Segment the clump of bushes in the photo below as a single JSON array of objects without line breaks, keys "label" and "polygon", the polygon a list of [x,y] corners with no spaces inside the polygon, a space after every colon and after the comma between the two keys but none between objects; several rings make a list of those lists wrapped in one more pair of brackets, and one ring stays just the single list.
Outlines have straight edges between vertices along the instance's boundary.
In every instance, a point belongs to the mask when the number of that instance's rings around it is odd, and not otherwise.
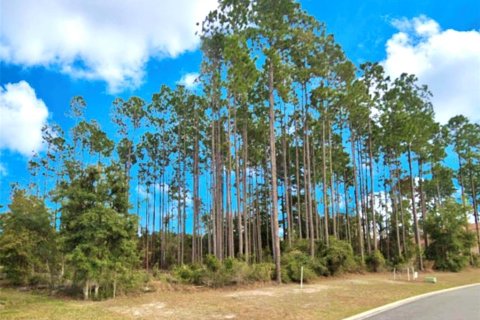
[{"label": "clump of bushes", "polygon": [[325,265],[328,270],[329,275],[334,275],[339,274],[345,272],[353,272],[358,271],[362,268],[361,262],[356,262],[355,259],[352,247],[348,242],[331,237],[329,240],[329,246],[319,246],[319,254],[321,258],[325,263]]},{"label": "clump of bushes", "polygon": [[378,250],[374,250],[371,254],[367,255],[365,261],[368,271],[373,272],[380,272],[384,270],[385,268],[386,262],[384,257],[382,253]]},{"label": "clump of bushes", "polygon": [[305,253],[299,250],[293,250],[286,253],[282,256],[282,278],[283,282],[288,282],[292,281],[296,282],[300,282],[301,276],[301,269],[303,265],[303,281],[307,282],[313,280],[317,276],[323,276],[328,274],[328,270],[322,260],[318,258],[313,258]]},{"label": "clump of bushes", "polygon": [[250,265],[243,261],[232,258],[227,258],[222,262],[212,255],[208,255],[205,259],[203,265],[184,265],[178,266],[173,269],[173,277],[180,282],[198,285],[203,285],[211,287],[220,287],[228,285],[249,283],[259,281],[270,281],[272,278],[274,267],[273,263],[262,263]]}]

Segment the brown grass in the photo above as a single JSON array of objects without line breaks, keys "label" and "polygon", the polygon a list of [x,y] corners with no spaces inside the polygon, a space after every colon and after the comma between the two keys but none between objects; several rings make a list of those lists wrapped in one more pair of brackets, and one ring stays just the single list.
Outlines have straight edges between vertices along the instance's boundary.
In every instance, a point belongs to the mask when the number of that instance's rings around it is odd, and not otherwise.
[{"label": "brown grass", "polygon": [[[471,269],[460,273],[434,273],[424,274],[416,281],[407,281],[405,275],[399,280],[393,281],[391,274],[380,274],[348,275],[332,278],[322,278],[307,285],[301,290],[298,284],[282,285],[278,286],[273,284],[213,289],[179,286],[168,288],[163,284],[159,284],[156,292],[131,296],[100,302],[86,302],[61,299],[17,291],[12,289],[0,289],[0,319],[179,319],[340,319],[385,304],[408,297],[436,290],[478,282],[480,278],[480,269]],[[437,276],[438,284],[423,283],[424,275]]]}]

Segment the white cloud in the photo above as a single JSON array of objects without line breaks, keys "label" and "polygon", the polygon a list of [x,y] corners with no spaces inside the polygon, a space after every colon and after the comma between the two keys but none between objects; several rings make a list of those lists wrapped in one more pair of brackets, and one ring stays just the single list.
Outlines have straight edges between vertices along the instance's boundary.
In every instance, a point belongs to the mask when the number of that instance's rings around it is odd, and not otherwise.
[{"label": "white cloud", "polygon": [[18,152],[29,157],[33,151],[39,151],[42,147],[42,136],[41,129],[46,124],[48,116],[48,110],[44,102],[40,99],[38,99],[34,90],[26,81],[21,81],[17,83],[8,83],[4,87],[0,87],[0,149],[6,149]]},{"label": "white cloud", "polygon": [[191,90],[195,89],[198,85],[199,84],[196,80],[198,79],[199,75],[198,73],[188,73],[184,75],[183,75],[179,81],[177,81],[177,84],[185,86],[186,88]]},{"label": "white cloud", "polygon": [[199,40],[195,33],[199,28],[195,24],[202,21],[208,12],[216,7],[216,0],[171,0],[157,1],[153,0],[121,1],[107,0],[97,1],[30,0],[8,1],[2,0],[0,18],[2,25],[0,29],[0,61],[23,66],[42,66],[52,68],[76,78],[99,80],[106,81],[110,92],[117,92],[127,88],[137,88],[142,82],[147,61],[152,57],[156,58],[175,57],[186,51],[196,49]]},{"label": "white cloud", "polygon": [[480,121],[480,114],[479,110],[480,102],[480,30],[460,31],[450,29],[442,30],[437,22],[424,16],[420,16],[409,20],[405,19],[395,20],[391,23],[400,31],[390,38],[386,44],[387,57],[383,64],[388,75],[396,77],[404,72],[416,74],[419,79],[419,83],[428,85],[433,94],[432,102],[436,113],[436,120],[442,123],[447,122],[453,115],[462,114],[474,121]]}]

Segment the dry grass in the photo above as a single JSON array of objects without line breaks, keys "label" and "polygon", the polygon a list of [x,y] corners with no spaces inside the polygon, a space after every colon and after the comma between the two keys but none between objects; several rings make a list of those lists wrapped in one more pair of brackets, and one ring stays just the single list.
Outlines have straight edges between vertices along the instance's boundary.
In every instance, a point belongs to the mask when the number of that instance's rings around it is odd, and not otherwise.
[{"label": "dry grass", "polygon": [[100,302],[86,302],[58,299],[7,289],[0,289],[0,319],[7,319],[190,319],[340,319],[384,304],[415,295],[460,285],[474,283],[480,281],[480,269],[473,269],[458,273],[429,273],[428,276],[437,276],[438,284],[422,283],[423,275],[415,282],[409,282],[404,278],[393,282],[391,274],[348,275],[332,278],[323,278],[304,286],[302,291],[298,285],[263,285],[218,289],[175,287],[168,289],[163,285],[155,292]]}]

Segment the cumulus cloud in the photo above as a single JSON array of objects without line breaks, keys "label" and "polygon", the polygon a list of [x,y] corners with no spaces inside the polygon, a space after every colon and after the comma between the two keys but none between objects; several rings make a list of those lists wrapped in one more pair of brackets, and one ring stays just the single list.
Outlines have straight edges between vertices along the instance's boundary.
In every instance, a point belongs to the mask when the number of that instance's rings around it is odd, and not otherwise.
[{"label": "cumulus cloud", "polygon": [[202,21],[208,12],[216,7],[216,0],[173,0],[157,1],[153,0],[123,1],[106,0],[100,1],[26,0],[18,1],[2,1],[0,37],[0,61],[23,66],[42,66],[52,68],[76,78],[106,81],[110,92],[117,92],[125,89],[138,87],[142,82],[147,61],[152,57],[156,58],[175,57],[186,51],[196,49],[199,40],[195,33],[198,28],[196,23]]},{"label": "cumulus cloud", "polygon": [[480,121],[480,64],[480,30],[460,31],[449,29],[443,31],[437,22],[425,16],[420,16],[410,20],[406,19],[395,20],[391,23],[399,30],[386,42],[386,50],[387,56],[383,63],[386,73],[394,78],[404,72],[416,74],[420,83],[428,85],[433,94],[432,102],[436,113],[436,120],[442,123],[447,122],[449,118],[461,113],[474,121]]},{"label": "cumulus cloud", "polygon": [[183,75],[179,81],[177,81],[177,84],[185,86],[186,88],[191,90],[195,89],[198,85],[198,83],[196,80],[198,79],[199,75],[198,73],[188,73],[184,75]]},{"label": "cumulus cloud", "polygon": [[44,102],[36,96],[34,89],[26,81],[21,81],[17,83],[7,83],[4,87],[0,87],[0,149],[6,149],[20,153],[26,156],[30,156],[35,151],[39,151],[42,147],[42,136],[41,129],[46,124],[49,113],[47,108]]}]

